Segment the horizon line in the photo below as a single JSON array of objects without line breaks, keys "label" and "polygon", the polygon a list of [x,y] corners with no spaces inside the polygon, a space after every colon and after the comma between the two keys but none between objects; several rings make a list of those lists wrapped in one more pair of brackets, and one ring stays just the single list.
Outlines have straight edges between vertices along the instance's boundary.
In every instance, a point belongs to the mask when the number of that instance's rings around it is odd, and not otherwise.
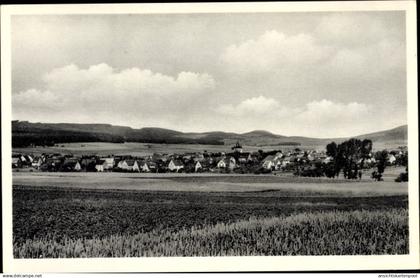
[{"label": "horizon line", "polygon": [[90,125],[108,125],[116,127],[127,127],[133,129],[153,128],[169,130],[184,133],[186,134],[191,133],[213,133],[217,132],[230,133],[241,135],[254,132],[266,132],[276,136],[293,137],[298,137],[316,139],[321,139],[319,140],[328,139],[344,139],[353,137],[357,137],[374,133],[382,132],[392,130],[404,126],[408,126],[408,123],[404,124],[385,129],[378,130],[356,135],[341,137],[313,137],[298,135],[286,135],[274,133],[270,131],[258,129],[253,130],[240,133],[240,132],[225,131],[219,130],[203,131],[199,132],[195,131],[180,131],[176,129],[167,128],[154,126],[144,126],[140,128],[135,128],[131,126],[127,125],[121,125],[106,123],[95,123],[89,122],[91,123],[63,122],[32,122],[28,120],[10,120],[13,122],[26,122],[36,124],[67,124]]}]

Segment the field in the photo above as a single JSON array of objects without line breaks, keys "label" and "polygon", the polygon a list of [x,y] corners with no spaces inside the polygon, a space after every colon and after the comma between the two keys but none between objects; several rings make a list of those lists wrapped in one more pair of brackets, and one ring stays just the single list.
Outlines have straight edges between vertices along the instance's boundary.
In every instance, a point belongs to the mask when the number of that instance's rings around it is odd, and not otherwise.
[{"label": "field", "polygon": [[395,183],[394,179],[399,173],[404,172],[404,167],[388,167],[385,172],[383,182],[373,182],[370,178],[370,171],[365,172],[361,181],[351,181],[339,179],[297,177],[290,174],[269,175],[213,174],[206,173],[200,174],[172,174],[168,173],[158,174],[105,172],[101,173],[53,172],[13,172],[13,183],[17,185],[36,186],[40,187],[49,186],[68,188],[100,189],[109,190],[143,190],[166,191],[212,192],[241,192],[266,191],[279,192],[283,194],[291,193],[301,195],[314,195],[357,196],[374,196],[407,194],[407,183]]},{"label": "field", "polygon": [[[85,143],[66,143],[60,144],[54,147],[44,147],[22,148],[14,148],[13,151],[20,153],[56,153],[54,152],[62,153],[83,154],[112,155],[122,155],[143,156],[150,155],[157,152],[160,153],[179,153],[198,152],[202,152],[205,150],[212,152],[231,151],[230,146],[224,145],[211,145],[189,144],[169,144],[135,143],[120,143],[89,142]],[[257,151],[260,148],[252,147],[249,149]]]},{"label": "field", "polygon": [[390,167],[386,173],[384,182],[373,182],[366,178],[361,181],[350,181],[294,177],[290,175],[205,175],[102,173],[49,173],[21,172],[13,174],[13,220],[14,256],[18,258],[65,257],[175,256],[271,255],[404,254],[408,252],[408,204],[407,183],[396,183],[392,180],[402,169]]},{"label": "field", "polygon": [[[85,154],[110,155],[122,155],[143,156],[150,155],[154,153],[180,153],[202,152],[205,150],[209,152],[231,152],[232,145],[213,145],[191,144],[166,144],[144,143],[136,143],[132,142],[120,143],[92,142],[87,142],[85,143],[61,143],[52,147],[43,147],[39,146],[35,147],[13,148],[13,151],[19,153],[31,153],[35,154],[48,153],[58,153]],[[269,151],[275,149],[280,149],[284,151],[292,150],[298,147],[306,149],[310,149],[325,150],[325,145],[296,146],[292,145],[277,145],[249,146],[245,145],[246,150],[250,152],[255,152],[259,150]]]},{"label": "field", "polygon": [[[114,155],[122,155],[143,156],[150,155],[154,153],[177,153],[200,152],[206,150],[209,152],[231,152],[231,145],[212,145],[190,144],[164,144],[142,143],[135,143],[131,142],[121,143],[87,142],[85,143],[62,143],[52,147],[43,147],[39,146],[35,147],[13,148],[13,152],[22,153],[38,154],[45,153],[70,153],[75,155],[80,154]],[[254,152],[259,150],[270,151],[274,149],[280,149],[284,151],[292,150],[298,147],[305,150],[312,150],[325,151],[325,144],[323,143],[319,145],[302,145],[298,146],[290,145],[262,145],[244,146],[245,149],[250,152]],[[391,141],[386,143],[382,142],[375,142],[374,146],[374,150],[391,149],[396,149],[407,144],[403,141]]]},{"label": "field", "polygon": [[404,254],[408,252],[408,232],[407,211],[403,209],[392,209],[386,212],[380,211],[367,211],[302,213],[286,217],[257,218],[229,223],[221,223],[214,225],[194,226],[176,231],[158,228],[149,232],[89,238],[84,237],[75,239],[70,237],[45,236],[40,239],[28,240],[21,244],[14,243],[16,257],[42,258],[91,257],[129,257],[152,256],[244,256],[313,255]]}]

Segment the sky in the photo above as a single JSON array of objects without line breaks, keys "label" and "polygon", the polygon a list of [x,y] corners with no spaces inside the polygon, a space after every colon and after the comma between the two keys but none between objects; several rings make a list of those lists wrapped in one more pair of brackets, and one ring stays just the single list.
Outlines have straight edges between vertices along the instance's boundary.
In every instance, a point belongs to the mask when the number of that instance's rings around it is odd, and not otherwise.
[{"label": "sky", "polygon": [[105,123],[134,127],[161,127],[187,132],[224,131],[241,133],[256,130],[266,130],[277,134],[325,138],[352,136],[392,128],[406,123],[406,56],[405,15],[402,11],[379,12],[247,13],[184,14],[70,15],[13,15],[12,20],[12,119],[39,122]]}]

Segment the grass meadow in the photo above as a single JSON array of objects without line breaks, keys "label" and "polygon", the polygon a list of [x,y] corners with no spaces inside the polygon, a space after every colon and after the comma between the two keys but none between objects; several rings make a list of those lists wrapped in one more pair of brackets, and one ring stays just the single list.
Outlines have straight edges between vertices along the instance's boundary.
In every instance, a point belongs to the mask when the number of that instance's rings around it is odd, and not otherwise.
[{"label": "grass meadow", "polygon": [[394,172],[390,172],[384,182],[361,181],[355,182],[331,181],[327,182],[317,179],[298,179],[287,176],[262,176],[196,175],[189,177],[178,175],[155,176],[135,174],[99,175],[76,173],[67,174],[59,173],[13,173],[13,231],[14,257],[19,258],[74,257],[174,256],[276,255],[408,254],[408,206],[407,183],[390,183]]}]

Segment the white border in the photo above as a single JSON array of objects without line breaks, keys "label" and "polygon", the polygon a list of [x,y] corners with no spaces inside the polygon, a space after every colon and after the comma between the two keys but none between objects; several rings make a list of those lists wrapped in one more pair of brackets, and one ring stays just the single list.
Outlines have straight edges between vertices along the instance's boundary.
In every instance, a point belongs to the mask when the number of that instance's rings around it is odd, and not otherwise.
[{"label": "white border", "polygon": [[[2,150],[3,236],[3,263],[5,272],[145,272],[231,271],[337,270],[367,270],[420,269],[419,244],[419,223],[418,130],[417,83],[416,8],[415,1],[385,1],[369,2],[326,2],[234,3],[156,4],[62,5],[45,5],[1,6],[1,63],[2,76],[1,80],[2,96],[1,118],[2,124]],[[12,193],[11,170],[11,74],[10,20],[12,15],[47,14],[103,14],[176,13],[202,13],[287,12],[368,11],[388,11],[397,10],[406,11],[407,49],[407,102],[409,157],[409,209],[410,255],[378,256],[294,256],[272,257],[204,257],[182,258],[111,258],[89,259],[14,259],[12,251]]]}]

